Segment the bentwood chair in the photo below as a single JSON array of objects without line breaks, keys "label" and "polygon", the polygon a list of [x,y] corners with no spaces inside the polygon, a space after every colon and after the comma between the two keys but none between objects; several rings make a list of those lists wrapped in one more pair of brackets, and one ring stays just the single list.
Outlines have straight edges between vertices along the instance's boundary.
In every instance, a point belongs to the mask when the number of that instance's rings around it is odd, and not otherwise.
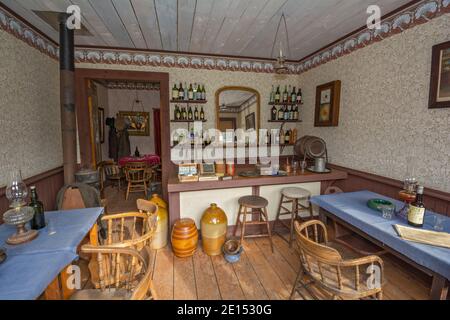
[{"label": "bentwood chair", "polygon": [[152,279],[151,258],[150,248],[146,247],[140,254],[137,250],[130,248],[123,248],[85,245],[81,249],[83,253],[91,254],[95,257],[99,268],[99,288],[93,289],[82,290],[75,292],[71,299],[76,300],[145,300],[156,299],[156,295],[153,286]]},{"label": "bentwood chair", "polygon": [[292,300],[297,292],[304,297],[306,295],[316,299],[382,299],[382,290],[384,278],[383,269],[383,261],[377,256],[369,256],[356,259],[345,260],[337,250],[329,246],[327,231],[325,226],[321,221],[313,220],[300,224],[296,220],[295,225],[296,235],[300,253],[301,268],[298,275],[291,293]]},{"label": "bentwood chair", "polygon": [[121,186],[121,182],[125,177],[125,176],[120,168],[114,161],[110,160],[111,161],[103,161],[97,164],[98,172],[99,170],[100,186],[100,191],[103,191],[105,187],[105,183],[106,181],[110,181],[114,184],[118,184],[118,189],[120,192]]},{"label": "bentwood chair", "polygon": [[[139,212],[134,212],[109,215],[103,216],[101,220],[103,224],[107,226],[107,234],[106,239],[102,242],[100,247],[107,248],[131,248],[136,250],[141,253],[145,248],[150,246],[152,240],[157,226],[157,210],[153,212],[147,212],[143,213]],[[99,288],[99,264],[94,260],[92,258],[89,264],[89,268],[91,275],[91,281],[95,288]]]},{"label": "bentwood chair", "polygon": [[126,195],[126,200],[128,200],[130,193],[140,192],[144,192],[146,198],[147,197],[148,179],[149,173],[148,168],[146,163],[142,162],[137,162],[133,163],[128,163],[125,167],[126,177],[128,184]]}]

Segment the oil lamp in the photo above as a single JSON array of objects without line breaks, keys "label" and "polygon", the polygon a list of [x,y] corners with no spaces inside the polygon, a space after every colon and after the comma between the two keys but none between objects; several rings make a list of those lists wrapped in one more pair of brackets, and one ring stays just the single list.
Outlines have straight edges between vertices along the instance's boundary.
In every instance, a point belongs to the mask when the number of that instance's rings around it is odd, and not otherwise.
[{"label": "oil lamp", "polygon": [[26,198],[28,194],[28,190],[27,187],[23,181],[20,170],[14,170],[11,174],[6,189],[6,196],[10,203],[10,210],[3,214],[3,219],[6,224],[16,226],[17,230],[16,233],[9,237],[6,241],[8,244],[15,245],[30,241],[37,237],[38,233],[36,230],[27,230],[25,226],[27,222],[28,222],[33,218],[34,212],[33,208],[26,206]]}]

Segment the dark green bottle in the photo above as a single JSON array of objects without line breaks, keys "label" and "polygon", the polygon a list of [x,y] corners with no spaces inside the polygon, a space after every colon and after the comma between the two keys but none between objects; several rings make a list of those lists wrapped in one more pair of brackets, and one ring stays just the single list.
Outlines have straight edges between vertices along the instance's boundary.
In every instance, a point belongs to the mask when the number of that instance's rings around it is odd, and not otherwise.
[{"label": "dark green bottle", "polygon": [[30,188],[31,194],[31,201],[29,206],[33,208],[34,212],[34,216],[32,220],[31,221],[31,228],[35,230],[37,230],[41,229],[45,227],[45,219],[43,203],[42,202],[38,200],[38,197],[35,186],[31,186]]}]

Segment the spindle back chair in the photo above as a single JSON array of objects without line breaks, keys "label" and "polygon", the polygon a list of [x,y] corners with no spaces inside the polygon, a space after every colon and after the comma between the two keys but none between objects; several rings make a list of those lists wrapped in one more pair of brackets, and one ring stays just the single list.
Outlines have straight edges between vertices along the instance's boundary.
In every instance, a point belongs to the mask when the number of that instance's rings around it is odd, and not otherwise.
[{"label": "spindle back chair", "polygon": [[313,284],[328,294],[332,299],[362,299],[367,298],[378,299],[382,300],[382,288],[384,279],[383,262],[378,256],[369,256],[356,259],[344,260],[339,252],[328,245],[328,237],[326,227],[321,221],[313,220],[301,224],[296,221],[295,226],[298,246],[300,251],[301,269],[298,275],[293,289],[291,295],[291,299],[294,297],[295,293],[304,288],[313,296],[312,291],[307,289]]},{"label": "spindle back chair", "polygon": [[149,177],[149,173],[147,165],[145,162],[133,162],[126,164],[125,169],[126,177],[128,184],[126,195],[126,199],[127,201],[130,193],[140,192],[144,192],[146,198],[147,196],[148,183]]}]

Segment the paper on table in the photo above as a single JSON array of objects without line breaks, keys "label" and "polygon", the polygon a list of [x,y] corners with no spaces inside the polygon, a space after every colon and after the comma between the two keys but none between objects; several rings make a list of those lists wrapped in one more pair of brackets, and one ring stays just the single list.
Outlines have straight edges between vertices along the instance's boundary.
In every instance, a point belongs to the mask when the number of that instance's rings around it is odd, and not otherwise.
[{"label": "paper on table", "polygon": [[403,239],[415,242],[441,247],[450,248],[450,234],[445,232],[439,232],[427,230],[423,230],[414,228],[407,227],[396,224],[394,227],[397,232]]}]

